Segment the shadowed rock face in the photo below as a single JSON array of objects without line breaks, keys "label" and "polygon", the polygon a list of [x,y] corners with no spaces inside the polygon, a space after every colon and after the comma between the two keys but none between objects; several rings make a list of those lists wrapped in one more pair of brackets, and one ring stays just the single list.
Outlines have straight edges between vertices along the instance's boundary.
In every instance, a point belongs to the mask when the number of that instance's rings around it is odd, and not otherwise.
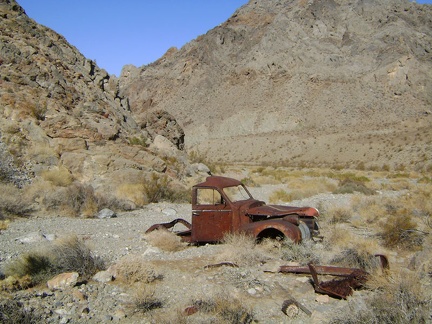
[{"label": "shadowed rock face", "polygon": [[0,179],[21,186],[49,170],[64,166],[76,180],[90,185],[103,194],[116,195],[114,188],[125,182],[132,183],[143,179],[151,172],[165,173],[169,168],[164,160],[167,154],[149,148],[156,136],[163,136],[174,145],[169,154],[177,159],[176,173],[169,174],[177,180],[184,178],[184,169],[189,166],[183,148],[184,132],[171,115],[163,111],[141,115],[141,121],[137,124],[126,97],[120,94],[118,81],[104,70],[98,67],[95,62],[86,58],[62,36],[30,19],[15,0],[0,0],[0,42],[0,145],[2,149],[0,156]]},{"label": "shadowed rock face", "polygon": [[129,98],[131,109],[140,122],[142,112],[162,109],[168,111],[185,129],[185,148],[200,151],[212,159],[221,161],[286,162],[297,164],[356,165],[361,162],[371,166],[410,164],[422,168],[426,157],[431,158],[429,138],[432,134],[430,109],[432,101],[432,7],[402,0],[378,1],[259,0],[250,2],[236,11],[230,19],[189,43],[179,50],[171,49],[158,61],[143,67],[125,66],[120,77],[120,92]]}]

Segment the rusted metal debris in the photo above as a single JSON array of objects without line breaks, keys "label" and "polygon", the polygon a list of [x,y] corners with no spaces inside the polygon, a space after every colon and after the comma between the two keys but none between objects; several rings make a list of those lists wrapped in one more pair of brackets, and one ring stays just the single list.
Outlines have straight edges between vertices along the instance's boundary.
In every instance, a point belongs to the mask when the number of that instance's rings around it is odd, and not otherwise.
[{"label": "rusted metal debris", "polygon": [[222,262],[220,263],[207,265],[203,268],[205,269],[218,268],[218,267],[227,266],[231,267],[238,268],[238,265],[232,262]]},{"label": "rusted metal debris", "polygon": [[189,230],[193,227],[192,226],[188,221],[179,218],[167,223],[156,224],[151,226],[145,233],[149,233],[155,230],[165,229],[169,229],[173,227],[178,223],[180,223],[187,227]]},{"label": "rusted metal debris", "polygon": [[[332,266],[327,266],[315,265],[309,262],[308,266],[282,266],[279,268],[279,272],[284,273],[290,273],[311,274],[313,280],[315,292],[326,294],[332,297],[345,299],[353,293],[353,290],[360,288],[367,282],[369,273],[362,269]],[[385,271],[389,269],[389,263],[387,257],[381,254],[375,255],[380,258],[380,262],[382,270]],[[317,275],[331,275],[345,278],[342,279],[334,279],[330,281],[320,282]]]}]

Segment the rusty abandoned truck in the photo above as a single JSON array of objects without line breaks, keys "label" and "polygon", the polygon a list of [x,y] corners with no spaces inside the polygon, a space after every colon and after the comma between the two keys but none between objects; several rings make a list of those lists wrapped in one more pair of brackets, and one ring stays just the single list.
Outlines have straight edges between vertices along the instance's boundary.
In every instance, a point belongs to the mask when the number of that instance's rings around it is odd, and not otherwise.
[{"label": "rusty abandoned truck", "polygon": [[317,220],[319,213],[317,209],[310,207],[297,207],[277,205],[268,205],[264,202],[254,199],[242,182],[231,178],[216,176],[208,176],[205,181],[192,187],[192,219],[191,224],[183,219],[176,219],[168,223],[156,224],[150,227],[145,233],[158,229],[171,229],[175,224],[180,223],[187,227],[186,231],[177,232],[184,242],[195,243],[208,243],[221,241],[226,233],[234,233],[238,232],[252,235],[259,240],[265,238],[288,238],[297,243],[317,235],[319,231]]}]

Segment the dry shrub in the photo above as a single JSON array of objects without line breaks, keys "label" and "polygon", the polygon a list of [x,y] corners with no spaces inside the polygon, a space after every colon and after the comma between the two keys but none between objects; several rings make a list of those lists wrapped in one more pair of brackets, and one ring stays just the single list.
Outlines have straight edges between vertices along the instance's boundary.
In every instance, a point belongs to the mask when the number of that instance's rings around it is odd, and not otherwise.
[{"label": "dry shrub", "polygon": [[340,224],[335,224],[335,225],[328,228],[325,232],[323,230],[322,234],[324,235],[325,242],[328,247],[339,246],[348,246],[352,240],[353,239],[353,235],[352,231],[348,228],[346,227],[344,223],[338,223]]},{"label": "dry shrub", "polygon": [[331,323],[412,323],[429,323],[431,317],[432,301],[430,292],[421,284],[422,278],[418,273],[406,270],[400,271],[387,272],[384,276],[371,276],[366,284],[368,288],[374,290],[372,297],[366,300],[366,304],[364,308],[357,308],[354,312],[349,309],[344,313],[339,315],[331,320]]},{"label": "dry shrub", "polygon": [[333,182],[328,179],[324,178],[314,178],[310,179],[296,179],[289,181],[287,185],[290,190],[288,191],[281,189],[277,190],[270,196],[269,201],[272,203],[276,203],[281,201],[286,202],[307,198],[324,192],[331,192],[335,190],[335,186]]},{"label": "dry shrub", "polygon": [[413,249],[417,249],[421,246],[423,241],[423,237],[421,232],[417,231],[417,225],[411,216],[409,211],[405,209],[400,209],[389,217],[383,225],[380,234],[384,244],[386,247],[397,248]]},{"label": "dry shrub", "polygon": [[[6,230],[8,227],[10,222],[8,221],[10,220],[0,220],[0,232],[2,230]],[[0,219],[2,218],[1,213],[0,215]]]},{"label": "dry shrub", "polygon": [[47,280],[56,275],[65,272],[77,271],[85,280],[89,278],[95,273],[104,268],[104,262],[99,258],[93,255],[91,251],[83,242],[75,236],[65,238],[56,240],[53,245],[45,250],[30,252],[21,256],[12,262],[6,265],[4,272],[6,276],[11,276],[20,278],[26,276],[30,276],[34,285]]},{"label": "dry shrub", "polygon": [[392,204],[388,200],[377,197],[365,196],[355,195],[352,200],[352,209],[357,212],[360,217],[360,225],[367,225],[374,224],[380,220],[381,220],[383,216],[388,214],[388,208],[386,208]]},{"label": "dry shrub", "polygon": [[352,215],[352,208],[344,207],[336,206],[338,207],[332,207],[328,209],[325,216],[328,221],[330,224],[343,223],[348,223]]},{"label": "dry shrub", "polygon": [[281,252],[281,259],[292,262],[297,262],[301,264],[307,264],[311,262],[314,263],[320,263],[320,257],[315,248],[313,241],[304,241],[297,244],[286,238],[283,242]]},{"label": "dry shrub", "polygon": [[260,264],[268,258],[264,251],[258,247],[255,239],[253,236],[242,233],[229,233],[224,236],[222,242],[224,245],[222,251],[219,253],[218,258],[219,261],[229,261],[234,263],[240,266],[248,266]]},{"label": "dry shrub", "polygon": [[41,323],[42,319],[34,310],[24,306],[23,302],[13,299],[1,297],[0,302],[0,323],[4,324],[8,324],[25,323],[32,324]]},{"label": "dry shrub", "polygon": [[333,264],[345,267],[358,268],[368,271],[379,268],[380,262],[379,258],[372,254],[368,251],[351,247],[343,250],[330,261],[331,264]]},{"label": "dry shrub", "polygon": [[171,179],[166,175],[160,175],[156,173],[152,173],[149,179],[146,179],[143,184],[144,189],[144,193],[148,203],[156,203],[162,201],[177,202],[181,202],[190,201],[190,196],[189,191],[187,191],[183,188],[176,188],[173,184]]},{"label": "dry shrub", "polygon": [[117,279],[126,282],[127,284],[144,283],[150,283],[163,278],[163,275],[157,273],[153,267],[149,265],[149,263],[142,259],[137,256],[131,255],[121,259],[116,265]]},{"label": "dry shrub", "polygon": [[131,201],[137,206],[143,206],[147,204],[148,203],[145,196],[144,185],[141,183],[137,183],[135,184],[132,183],[128,184],[122,184],[117,187],[117,194],[120,198],[125,199]]},{"label": "dry shrub", "polygon": [[332,192],[336,194],[341,194],[354,193],[356,192],[361,193],[367,195],[373,195],[376,193],[375,190],[368,188],[363,182],[356,180],[351,179],[347,178],[349,179],[344,179],[339,182],[339,185],[337,189]]},{"label": "dry shrub", "polygon": [[213,298],[205,300],[195,300],[192,304],[200,311],[205,313],[209,313],[217,317],[214,322],[221,323],[235,323],[242,324],[251,323],[254,321],[254,317],[252,309],[244,305],[239,299],[231,297],[226,294],[221,293],[214,296]]},{"label": "dry shrub", "polygon": [[133,298],[133,304],[136,312],[145,313],[155,309],[162,308],[164,305],[164,301],[161,299],[155,296],[155,288],[148,285],[142,284],[135,288],[135,292]]},{"label": "dry shrub", "polygon": [[66,187],[61,187],[54,191],[50,191],[45,194],[44,201],[45,207],[49,210],[53,210],[60,211],[66,215],[74,216],[93,217],[96,213],[98,209],[98,198],[95,196],[94,189],[89,185],[82,184],[78,182],[75,182]]},{"label": "dry shrub", "polygon": [[156,247],[164,251],[171,252],[176,252],[182,250],[186,247],[185,243],[181,242],[181,238],[174,233],[167,230],[161,229],[163,230],[156,230],[149,233],[145,234],[145,238],[151,245]]},{"label": "dry shrub", "polygon": [[2,193],[0,201],[0,214],[4,219],[9,218],[15,216],[26,216],[30,214],[33,210],[31,198],[27,195],[26,195],[24,190],[18,188],[11,184],[0,184],[0,189]]},{"label": "dry shrub", "polygon": [[42,172],[41,177],[45,180],[51,182],[53,185],[62,187],[66,187],[72,183],[74,179],[71,173],[64,167],[56,167],[56,168]]}]

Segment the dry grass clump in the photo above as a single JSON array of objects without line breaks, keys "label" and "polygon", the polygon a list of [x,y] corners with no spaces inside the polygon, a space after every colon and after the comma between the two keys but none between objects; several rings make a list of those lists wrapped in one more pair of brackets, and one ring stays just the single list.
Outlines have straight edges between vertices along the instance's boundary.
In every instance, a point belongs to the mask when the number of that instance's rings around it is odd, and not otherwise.
[{"label": "dry grass clump", "polygon": [[146,313],[152,310],[161,308],[164,306],[165,302],[161,299],[155,296],[156,295],[154,287],[144,284],[136,286],[133,298],[133,305],[135,312]]},{"label": "dry grass clump", "polygon": [[314,263],[320,263],[321,259],[319,253],[316,249],[313,241],[304,241],[298,244],[295,243],[288,239],[286,239],[282,242],[281,251],[281,259],[292,262],[297,262],[301,264],[307,264],[311,262]]},{"label": "dry grass clump", "polygon": [[131,285],[137,283],[151,283],[157,280],[163,279],[163,275],[156,272],[156,271],[149,263],[137,256],[130,255],[120,260],[116,265],[116,270],[117,274],[116,278],[126,283]]},{"label": "dry grass clump", "polygon": [[167,230],[156,230],[149,233],[145,234],[145,238],[151,245],[156,247],[164,251],[171,252],[176,252],[182,250],[186,248],[186,243],[181,242],[181,238],[174,233]]},{"label": "dry grass clump", "polygon": [[354,193],[356,192],[361,193],[367,195],[373,195],[376,193],[375,190],[371,189],[366,186],[364,182],[348,178],[340,181],[337,189],[332,192],[336,194],[341,194]]},{"label": "dry grass clump", "polygon": [[89,185],[82,184],[78,182],[75,182],[66,187],[55,187],[58,189],[47,191],[42,199],[46,209],[57,211],[61,211],[63,215],[87,217],[93,217],[98,210],[99,199],[96,196],[93,187]]},{"label": "dry grass clump", "polygon": [[30,276],[33,284],[37,284],[47,280],[56,275],[61,273],[74,271],[78,272],[83,279],[88,279],[96,272],[104,268],[104,264],[103,260],[93,255],[90,249],[85,245],[83,241],[74,236],[56,240],[53,245],[45,250],[30,252],[21,256],[12,262],[6,265],[4,271],[5,275],[20,278],[26,276]]},{"label": "dry grass clump", "polygon": [[0,201],[0,219],[6,219],[11,218],[15,216],[19,216],[21,217],[29,215],[33,210],[31,197],[25,193],[24,189],[20,189],[11,184],[0,184],[0,188],[2,195]]},{"label": "dry grass clump", "polygon": [[220,323],[232,323],[243,324],[252,323],[254,320],[254,315],[252,309],[244,305],[239,299],[231,297],[226,294],[221,294],[216,294],[213,298],[205,300],[196,300],[191,303],[198,311],[213,315],[215,317],[213,321],[209,322]]},{"label": "dry grass clump", "polygon": [[352,247],[344,249],[329,262],[333,264],[345,267],[358,268],[368,271],[377,269],[379,266],[379,258],[373,254],[366,250]]},{"label": "dry grass clump", "polygon": [[418,249],[422,245],[423,241],[423,234],[417,230],[417,225],[411,216],[410,211],[405,209],[400,209],[390,216],[383,225],[380,234],[384,244],[387,247],[395,248]]},{"label": "dry grass clump", "polygon": [[120,185],[119,185],[116,190],[118,196],[123,199],[130,201],[131,201],[137,206],[143,206],[147,204],[147,201],[144,192],[144,184],[142,183],[124,183]]},{"label": "dry grass clump", "polygon": [[328,192],[332,192],[336,187],[334,183],[328,179],[324,178],[315,178],[311,179],[294,179],[288,182],[287,186],[289,190],[278,189],[268,198],[271,203],[283,202],[287,202],[307,198],[316,195],[320,193]]},{"label": "dry grass clump", "polygon": [[360,217],[352,223],[357,226],[366,225],[372,225],[380,221],[384,216],[388,214],[388,210],[390,207],[392,202],[389,201],[380,197],[372,196],[367,196],[355,195],[352,200],[352,208]]},{"label": "dry grass clump", "polygon": [[332,207],[327,210],[326,209],[325,217],[329,224],[344,223],[348,223],[352,215],[352,208],[348,207],[344,207],[336,206],[337,207]]},{"label": "dry grass clump", "polygon": [[402,271],[389,272],[382,276],[374,276],[370,277],[367,283],[367,288],[374,290],[373,296],[367,299],[365,307],[358,308],[354,311],[348,309],[344,314],[339,314],[329,322],[334,323],[413,323],[429,323],[431,318],[432,300],[430,291],[426,290],[422,283],[423,278],[418,273],[406,270]]},{"label": "dry grass clump", "polygon": [[[8,220],[0,220],[0,231],[2,230],[6,230],[8,228],[10,221]],[[4,218],[3,217],[0,213],[0,219]]]},{"label": "dry grass clump", "polygon": [[222,240],[223,248],[218,256],[218,261],[227,261],[232,262],[240,266],[245,266],[256,265],[261,263],[266,260],[268,257],[264,250],[260,248],[253,236],[242,233],[227,233]]},{"label": "dry grass clump", "polygon": [[22,302],[14,299],[6,298],[2,297],[0,300],[0,323],[4,324],[8,324],[25,323],[32,324],[41,323],[42,319],[33,309],[25,308]]},{"label": "dry grass clump", "polygon": [[74,179],[72,175],[69,170],[68,170],[64,167],[57,167],[52,169],[44,171],[41,175],[43,179],[52,183],[53,185],[62,187],[66,187],[72,183]]},{"label": "dry grass clump", "polygon": [[160,175],[156,173],[152,173],[150,177],[143,182],[143,190],[148,203],[156,203],[162,201],[179,202],[183,202],[190,201],[190,192],[185,190],[182,188],[176,188],[173,184],[170,178],[166,175]]}]

